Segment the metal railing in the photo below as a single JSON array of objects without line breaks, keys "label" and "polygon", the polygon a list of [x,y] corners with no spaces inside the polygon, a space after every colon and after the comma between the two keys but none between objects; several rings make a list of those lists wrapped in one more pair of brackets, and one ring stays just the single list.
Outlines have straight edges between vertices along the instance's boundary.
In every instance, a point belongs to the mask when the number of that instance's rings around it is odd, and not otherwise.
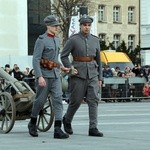
[{"label": "metal railing", "polygon": [[108,78],[104,78],[103,82],[103,86],[102,86],[100,94],[101,98],[101,100],[103,100],[107,102],[112,101],[138,101],[142,99],[150,99],[150,97],[147,97],[143,95],[143,88],[146,81],[147,80],[143,77],[131,77],[127,78],[117,77],[112,77]]}]

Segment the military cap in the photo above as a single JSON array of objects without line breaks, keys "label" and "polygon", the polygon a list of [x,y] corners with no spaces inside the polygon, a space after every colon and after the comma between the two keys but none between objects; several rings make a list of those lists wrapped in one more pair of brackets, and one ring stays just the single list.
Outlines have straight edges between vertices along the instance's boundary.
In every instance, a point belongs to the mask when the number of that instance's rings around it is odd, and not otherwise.
[{"label": "military cap", "polygon": [[46,17],[45,16],[44,21],[45,25],[50,26],[58,26],[62,24],[60,23],[58,17],[53,15],[50,15]]},{"label": "military cap", "polygon": [[93,22],[93,18],[85,14],[85,15],[82,16],[79,20],[80,24],[87,23],[92,23]]}]

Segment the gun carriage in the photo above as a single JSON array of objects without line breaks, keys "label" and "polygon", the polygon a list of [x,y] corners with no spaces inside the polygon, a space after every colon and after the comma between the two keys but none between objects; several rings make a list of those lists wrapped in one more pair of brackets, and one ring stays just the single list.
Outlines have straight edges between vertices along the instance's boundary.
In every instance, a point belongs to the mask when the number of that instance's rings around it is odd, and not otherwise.
[{"label": "gun carriage", "polygon": [[[35,99],[35,93],[28,84],[24,81],[19,81],[7,73],[1,68],[0,69],[0,133],[6,133],[10,132],[14,125],[16,120],[22,120],[29,119],[30,117],[32,106]],[[39,114],[37,126],[39,131],[45,132],[50,129],[53,123],[54,116],[52,107],[52,103],[50,97],[50,95],[47,99],[47,101],[42,109]]]}]

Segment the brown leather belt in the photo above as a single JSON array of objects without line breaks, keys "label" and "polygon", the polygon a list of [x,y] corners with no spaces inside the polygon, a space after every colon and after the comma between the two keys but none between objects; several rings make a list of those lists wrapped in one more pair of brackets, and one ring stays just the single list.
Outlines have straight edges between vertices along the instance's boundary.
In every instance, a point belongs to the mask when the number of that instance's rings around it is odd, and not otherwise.
[{"label": "brown leather belt", "polygon": [[90,62],[95,60],[95,57],[91,56],[74,56],[73,59],[74,61],[85,62]]},{"label": "brown leather belt", "polygon": [[46,69],[50,70],[56,67],[60,67],[60,65],[50,60],[46,59],[41,59],[40,61],[40,65],[44,68],[48,68]]}]

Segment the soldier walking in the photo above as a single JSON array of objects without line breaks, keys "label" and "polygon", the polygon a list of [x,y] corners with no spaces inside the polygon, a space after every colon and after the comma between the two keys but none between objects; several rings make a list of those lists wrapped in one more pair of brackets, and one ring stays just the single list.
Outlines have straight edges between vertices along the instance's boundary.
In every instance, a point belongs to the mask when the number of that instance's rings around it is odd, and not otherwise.
[{"label": "soldier walking", "polygon": [[33,58],[33,67],[35,75],[36,83],[36,95],[31,114],[31,118],[29,124],[28,123],[29,134],[34,137],[37,137],[38,135],[36,123],[37,123],[37,118],[41,109],[42,109],[47,98],[49,93],[51,95],[54,113],[55,117],[54,128],[54,138],[63,139],[67,138],[70,136],[69,135],[63,132],[61,128],[62,122],[63,107],[62,102],[62,89],[60,77],[60,69],[68,73],[69,69],[69,68],[62,67],[58,60],[58,56],[60,47],[60,43],[59,39],[56,35],[60,29],[59,26],[60,26],[60,22],[59,22],[57,17],[52,15],[48,16],[44,19],[44,22],[47,28],[47,31],[42,35],[40,35],[36,41],[34,49]]},{"label": "soldier walking", "polygon": [[[70,37],[66,43],[63,50],[61,54],[61,59],[64,66],[69,68],[73,68],[74,73],[70,78],[70,91],[71,93],[69,101],[69,105],[65,115],[64,114],[63,122],[65,131],[69,134],[73,134],[73,130],[71,124],[71,123],[76,112],[80,106],[84,98],[85,97],[86,97],[86,101],[88,105],[89,111],[89,130],[88,135],[91,136],[95,136],[102,137],[103,133],[98,130],[97,125],[98,109],[99,95],[98,97],[99,86],[101,86],[102,76],[102,70],[100,58],[100,46],[99,39],[95,36],[91,34],[90,33],[91,26],[94,19],[86,15],[84,15],[79,19],[80,25],[80,32]],[[70,52],[73,58],[72,64],[69,59]]]}]

